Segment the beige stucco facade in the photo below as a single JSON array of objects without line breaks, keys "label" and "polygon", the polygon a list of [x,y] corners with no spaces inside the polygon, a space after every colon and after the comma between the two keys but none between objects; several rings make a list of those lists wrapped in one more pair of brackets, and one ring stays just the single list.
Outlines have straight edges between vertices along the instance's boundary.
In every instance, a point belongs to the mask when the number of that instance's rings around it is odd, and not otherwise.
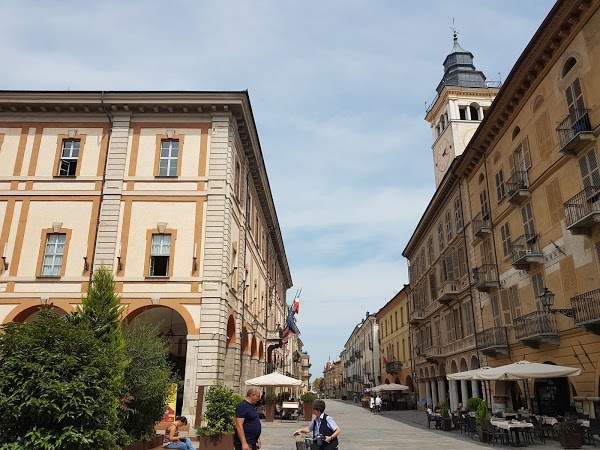
[{"label": "beige stucco facade", "polygon": [[[600,3],[574,0],[556,3],[515,65],[465,149],[445,174],[403,254],[410,260],[411,323],[420,396],[428,402],[448,397],[453,407],[469,395],[486,396],[493,409],[531,407],[537,412],[548,414],[564,413],[571,407],[598,417],[600,350],[599,326],[600,308],[600,265],[597,195],[600,190],[600,173],[598,169],[598,136],[600,132],[600,38]],[[568,378],[532,380],[522,383],[492,382],[487,393],[475,382],[448,383],[443,375],[487,365],[498,366],[523,359],[582,368],[582,376]],[[539,298],[546,286],[555,295],[553,308],[563,311],[548,311]],[[450,267],[453,281],[439,286],[438,270]],[[462,211],[461,227],[457,226],[454,210]],[[448,212],[453,238],[447,232]],[[437,265],[440,257],[449,257],[442,266]],[[440,334],[448,340],[435,342]],[[434,242],[430,253],[428,240]],[[436,317],[440,310],[439,329]],[[430,280],[436,281],[434,290]]]},{"label": "beige stucco facade", "polygon": [[[170,353],[177,359],[184,385],[182,413],[193,419],[201,413],[197,408],[197,388],[219,381],[244,392],[243,380],[283,366],[285,354],[281,348],[277,326],[286,322],[285,294],[292,282],[247,92],[204,93],[200,92],[4,92],[0,94],[0,250],[4,263],[0,269],[0,322],[30,320],[43,302],[70,313],[86,291],[93,269],[103,264],[113,271],[128,321],[140,316],[161,324],[161,330],[174,338]],[[292,338],[295,351],[300,341]]]}]

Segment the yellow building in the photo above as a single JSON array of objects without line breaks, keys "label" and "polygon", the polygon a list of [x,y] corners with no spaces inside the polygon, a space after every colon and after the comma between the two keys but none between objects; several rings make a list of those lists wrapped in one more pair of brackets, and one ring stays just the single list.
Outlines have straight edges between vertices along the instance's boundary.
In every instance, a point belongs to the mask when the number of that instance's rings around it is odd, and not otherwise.
[{"label": "yellow building", "polygon": [[85,292],[94,269],[103,264],[113,272],[128,321],[140,316],[158,324],[171,343],[171,356],[183,380],[179,409],[191,418],[197,417],[198,387],[220,381],[243,391],[243,379],[264,373],[266,363],[275,368],[283,359],[276,323],[285,323],[285,295],[292,281],[247,92],[35,92],[3,91],[0,95],[0,273],[0,322],[33,320],[41,304],[47,304],[64,313],[72,312]]},{"label": "yellow building", "polygon": [[[585,0],[558,1],[521,55],[460,156],[446,168],[436,193],[404,253],[410,260],[411,294],[411,323],[415,324],[415,353],[424,353],[424,361],[415,357],[416,367],[423,366],[421,398],[433,399],[433,380],[450,387],[450,403],[456,403],[456,392],[483,395],[478,385],[440,380],[446,374],[486,365],[497,366],[523,359],[582,368],[582,376],[519,382],[491,382],[489,399],[494,410],[529,407],[542,414],[561,414],[572,408],[598,417],[600,369],[600,251],[600,232],[598,228],[600,181],[597,138],[600,133],[600,33],[600,2]],[[428,260],[427,237],[449,245],[445,219],[451,210],[461,211],[461,236],[446,253],[440,279],[434,274],[435,290],[427,279],[435,270],[436,260]],[[436,348],[435,306],[430,301],[435,298],[453,311],[462,303],[462,314],[444,312],[446,320],[440,323],[440,333],[448,339],[441,351]],[[463,352],[458,365],[446,349],[462,340]],[[442,149],[434,146],[435,161],[446,158]],[[463,244],[467,255],[460,257]],[[447,280],[442,288],[436,283]]]},{"label": "yellow building", "polygon": [[339,360],[334,362],[328,361],[323,371],[323,387],[324,385],[323,393],[329,398],[335,398],[340,399],[344,395],[343,390],[343,366],[341,360]]}]

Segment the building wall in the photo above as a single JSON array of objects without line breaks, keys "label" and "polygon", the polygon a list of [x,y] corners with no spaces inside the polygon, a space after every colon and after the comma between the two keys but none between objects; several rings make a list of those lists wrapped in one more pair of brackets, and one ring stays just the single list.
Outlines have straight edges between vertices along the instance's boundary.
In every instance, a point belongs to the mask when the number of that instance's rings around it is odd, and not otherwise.
[{"label": "building wall", "polygon": [[[163,332],[174,329],[184,342],[171,346],[172,352],[185,357],[183,413],[193,420],[197,413],[197,386],[222,382],[243,392],[243,380],[265,373],[268,360],[282,362],[284,354],[275,328],[285,320],[285,292],[292,284],[262,160],[246,94],[224,93],[215,106],[215,98],[201,93],[161,95],[142,93],[27,93],[11,92],[0,95],[0,248],[9,268],[0,270],[0,322],[31,320],[42,301],[66,312],[72,312],[86,291],[93,269],[103,264],[113,271],[127,321],[141,316],[158,322]],[[60,274],[52,277],[41,275],[47,233],[67,235]],[[167,276],[150,276],[152,234],[171,234],[171,247]],[[160,150],[162,140],[177,140],[179,147],[176,176],[159,176]],[[58,177],[63,142],[73,139],[80,143],[76,174]],[[19,109],[7,107],[17,101]]]}]

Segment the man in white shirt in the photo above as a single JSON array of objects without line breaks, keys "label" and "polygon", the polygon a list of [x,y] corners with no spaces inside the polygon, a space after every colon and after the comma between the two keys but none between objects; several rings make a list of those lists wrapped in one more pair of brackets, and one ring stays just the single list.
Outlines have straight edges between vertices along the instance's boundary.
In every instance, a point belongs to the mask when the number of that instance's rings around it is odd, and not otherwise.
[{"label": "man in white shirt", "polygon": [[381,412],[382,400],[378,394],[375,400],[375,406],[376,412],[380,413]]}]

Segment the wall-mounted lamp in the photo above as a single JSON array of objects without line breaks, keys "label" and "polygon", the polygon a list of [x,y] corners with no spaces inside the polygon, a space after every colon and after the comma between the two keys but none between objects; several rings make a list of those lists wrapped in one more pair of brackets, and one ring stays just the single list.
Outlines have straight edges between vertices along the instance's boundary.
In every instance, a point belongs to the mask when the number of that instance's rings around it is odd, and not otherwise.
[{"label": "wall-mounted lamp", "polygon": [[117,256],[117,261],[118,259],[117,266],[117,271],[120,272],[123,268],[123,264],[121,260],[121,256]]},{"label": "wall-mounted lamp", "polygon": [[573,318],[573,309],[552,309],[555,297],[555,294],[546,287],[544,287],[543,291],[540,293],[539,298],[546,311],[554,314],[559,313],[571,318]]},{"label": "wall-mounted lamp", "polygon": [[87,272],[89,269],[89,264],[87,260],[87,256],[83,256],[84,264],[84,272]]},{"label": "wall-mounted lamp", "polygon": [[9,264],[7,261],[7,244],[5,243],[3,251],[2,260],[2,267],[4,271],[8,270],[9,266]]},{"label": "wall-mounted lamp", "polygon": [[49,303],[49,298],[47,297],[41,297],[40,299],[41,309],[50,309],[53,307],[53,303]]},{"label": "wall-mounted lamp", "polygon": [[241,335],[243,336],[251,334],[253,334],[257,331],[259,323],[256,319],[249,323],[249,324],[252,331],[250,331],[242,330]]}]

